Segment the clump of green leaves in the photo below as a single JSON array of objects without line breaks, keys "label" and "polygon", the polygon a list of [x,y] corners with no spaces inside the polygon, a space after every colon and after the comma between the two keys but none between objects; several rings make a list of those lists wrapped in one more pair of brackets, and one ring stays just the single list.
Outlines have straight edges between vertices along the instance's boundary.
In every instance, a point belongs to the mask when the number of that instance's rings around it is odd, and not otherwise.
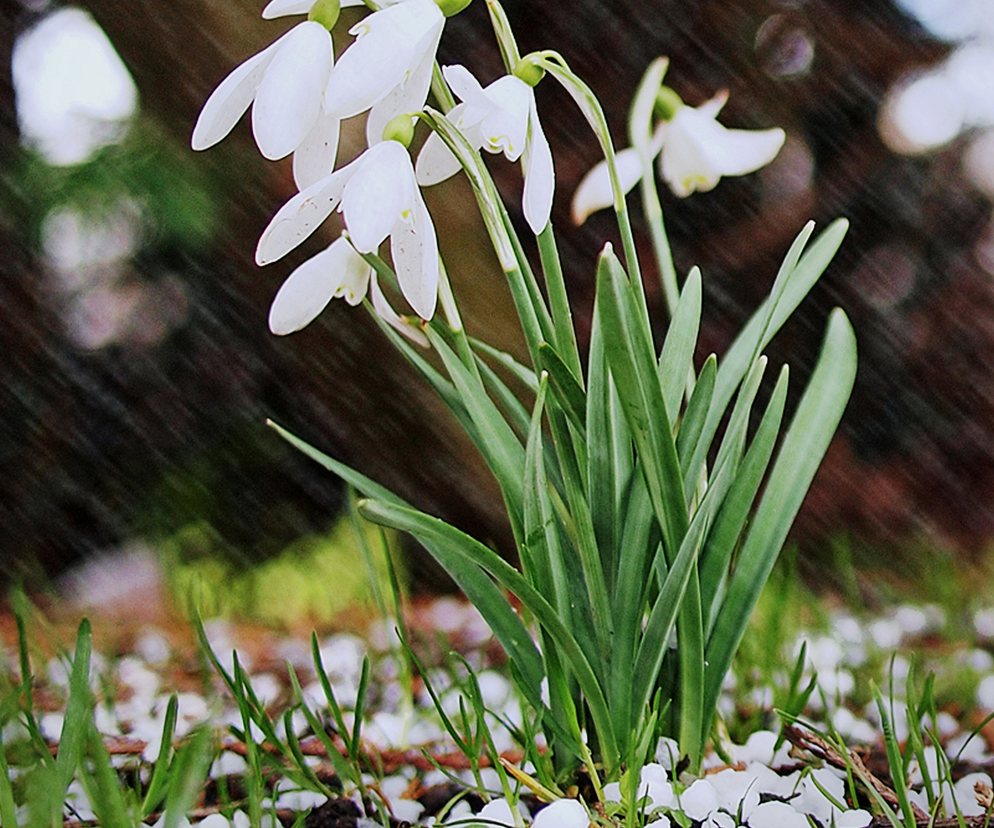
[{"label": "clump of green leaves", "polygon": [[[829,265],[847,230],[844,219],[833,223],[815,240],[809,223],[791,246],[765,300],[724,355],[695,362],[702,307],[702,274],[695,268],[672,291],[671,321],[661,347],[653,339],[637,253],[615,165],[615,154],[600,104],[557,54],[548,51],[531,57],[576,99],[602,145],[613,182],[623,259],[607,244],[597,263],[597,288],[588,355],[581,359],[551,223],[537,235],[544,292],[478,152],[442,114],[428,109],[421,115],[457,156],[474,189],[518,311],[531,362],[528,366],[469,338],[454,314],[422,324],[441,369],[383,322],[381,327],[463,424],[499,482],[522,566],[518,570],[476,539],[413,508],[374,482],[278,428],[282,435],[363,493],[362,515],[417,537],[478,607],[509,655],[518,689],[537,713],[559,777],[585,765],[596,791],[642,755],[648,721],[653,735],[674,736],[694,769],[700,767],[722,685],[761,591],[849,398],[856,369],[855,338],[843,311],[831,313],[821,354],[789,425],[783,429],[789,369],[780,369],[766,405],[756,405],[768,364],[762,351]],[[666,65],[651,66],[632,108],[632,145],[644,147],[652,130],[652,106]],[[642,187],[662,273],[675,275],[655,187]],[[488,3],[507,60],[518,54],[499,4]],[[397,283],[392,269],[374,254],[364,256],[385,283]],[[506,376],[529,389],[525,403],[512,392]],[[506,601],[511,592],[525,610],[521,614]],[[653,178],[650,160],[642,180]]]}]

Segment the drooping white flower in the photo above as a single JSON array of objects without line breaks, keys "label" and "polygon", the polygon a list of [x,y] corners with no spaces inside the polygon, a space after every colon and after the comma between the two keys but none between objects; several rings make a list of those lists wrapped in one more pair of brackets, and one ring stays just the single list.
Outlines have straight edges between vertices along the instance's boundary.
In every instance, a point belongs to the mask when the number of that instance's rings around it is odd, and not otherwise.
[{"label": "drooping white flower", "polygon": [[[430,319],[434,313],[439,277],[439,260],[434,226],[415,179],[413,168],[406,147],[395,141],[387,140],[371,147],[351,163],[304,189],[283,205],[262,234],[256,252],[256,263],[263,265],[279,259],[306,239],[337,207],[342,214],[354,248],[363,253],[374,253],[389,235],[391,242],[391,255],[402,293],[413,310],[423,319]],[[377,299],[375,291],[372,295],[375,307]]]},{"label": "drooping white flower", "polygon": [[269,327],[274,334],[284,335],[298,331],[310,324],[334,298],[343,298],[352,306],[358,305],[368,292],[375,310],[382,319],[406,336],[421,345],[428,346],[428,340],[420,330],[391,307],[379,287],[374,271],[356,251],[347,238],[341,236],[327,248],[298,266],[283,283],[272,303],[269,316]]},{"label": "drooping white flower", "polygon": [[341,237],[323,251],[310,258],[294,270],[279,289],[270,309],[269,326],[273,333],[283,335],[298,331],[313,321],[333,298],[343,298],[351,305],[356,306],[366,294],[372,269],[345,238]]},{"label": "drooping white flower", "polygon": [[[784,143],[786,133],[780,128],[760,130],[728,129],[717,121],[717,116],[727,100],[727,90],[698,107],[680,106],[669,121],[659,122],[650,143],[650,153],[653,158],[658,154],[660,174],[677,197],[685,197],[696,191],[707,191],[714,188],[722,176],[742,175],[755,171],[772,161]],[[580,224],[592,213],[613,204],[606,161],[601,161],[590,170],[579,185],[573,199],[572,213],[575,223]],[[625,148],[616,154],[620,185],[627,192],[640,180],[642,173],[637,151]]]},{"label": "drooping white flower", "polygon": [[[502,154],[510,161],[522,160],[524,179],[523,211],[531,229],[538,235],[547,225],[551,211],[554,189],[554,169],[552,155],[538,117],[533,88],[514,75],[507,75],[483,88],[468,70],[460,65],[443,67],[443,75],[461,102],[446,115],[466,137],[472,147]],[[416,171],[419,183],[423,186],[439,183],[460,170],[459,162],[437,134],[433,133],[427,140],[417,160]]]},{"label": "drooping white flower", "polygon": [[[196,150],[207,149],[225,137],[251,105],[253,135],[263,156],[273,161],[293,153],[294,178],[299,187],[306,187],[333,169],[337,152],[340,118],[324,111],[324,94],[334,63],[330,32],[320,23],[309,20],[295,26],[265,49],[242,63],[223,80],[206,101],[194,129],[190,145]],[[269,17],[308,12],[315,0],[275,0],[264,10],[263,17]],[[344,0],[343,5],[355,5],[361,0]]]},{"label": "drooping white flower", "polygon": [[784,143],[785,135],[783,129],[751,130],[727,129],[715,119],[729,97],[726,90],[699,107],[681,107],[670,121],[664,122],[663,148],[660,157],[660,169],[663,177],[677,196],[684,197],[697,190],[708,191],[716,185],[722,176],[744,175],[758,169],[772,161]]},{"label": "drooping white flower", "polygon": [[370,146],[381,141],[384,127],[397,115],[421,110],[427,97],[435,55],[442,32],[445,18],[434,0],[404,0],[366,16],[349,31],[357,38],[342,54],[327,80],[324,104],[327,114],[340,118],[346,118],[370,110],[367,122],[367,140]]}]

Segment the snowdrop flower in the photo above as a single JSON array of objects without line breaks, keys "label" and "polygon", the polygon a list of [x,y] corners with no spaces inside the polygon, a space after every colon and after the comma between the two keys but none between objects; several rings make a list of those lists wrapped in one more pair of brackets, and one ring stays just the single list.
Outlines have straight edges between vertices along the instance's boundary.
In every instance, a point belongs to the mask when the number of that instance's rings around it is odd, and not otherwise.
[{"label": "snowdrop flower", "polygon": [[[658,124],[650,142],[650,157],[659,156],[660,173],[676,196],[685,197],[696,191],[708,191],[714,188],[722,176],[742,175],[755,171],[772,161],[784,143],[785,135],[783,129],[750,130],[728,129],[717,121],[717,116],[727,100],[728,92],[724,91],[699,107],[679,106],[671,119]],[[574,196],[572,210],[574,222],[580,225],[593,212],[612,205],[613,201],[606,161],[601,161],[590,170],[581,182]],[[628,192],[643,176],[640,161],[636,149],[630,148],[617,152],[616,161],[620,183],[624,192]]]},{"label": "snowdrop flower", "polygon": [[[335,164],[339,134],[339,117],[324,112],[324,94],[334,63],[332,42],[329,29],[337,15],[337,8],[329,15],[325,0],[290,3],[286,0],[274,0],[263,12],[264,17],[311,12],[310,19],[295,26],[268,47],[240,65],[225,78],[206,101],[195,126],[191,141],[194,150],[205,150],[226,136],[251,105],[253,134],[261,153],[269,160],[277,160],[293,153],[293,173],[298,187],[305,187],[331,171]],[[357,5],[362,0],[343,0],[342,5]]]},{"label": "snowdrop flower", "polygon": [[[468,70],[460,65],[443,67],[443,75],[461,102],[446,115],[466,137],[472,147],[502,154],[510,161],[522,160],[524,179],[523,211],[530,227],[537,235],[548,225],[554,190],[554,170],[551,152],[538,117],[533,88],[515,75],[507,75],[483,88]],[[418,181],[423,187],[437,183],[460,171],[460,163],[437,134],[433,133],[426,142],[417,160],[416,169]]]},{"label": "snowdrop flower", "polygon": [[[418,188],[407,149],[398,141],[387,140],[369,148],[357,159],[295,195],[277,212],[259,240],[255,259],[260,266],[275,261],[304,241],[337,208],[342,212],[351,243],[360,253],[374,253],[389,235],[391,242],[391,252],[401,291],[413,310],[423,319],[430,319],[434,313],[439,277],[439,259],[434,225]],[[288,280],[287,294],[276,302],[276,327],[289,332],[296,324],[307,324],[322,308],[317,306],[323,296],[341,296],[356,304],[363,297],[367,283],[373,286],[372,300],[382,316],[386,309],[376,306],[385,303],[370,276],[340,247],[333,245],[318,256],[324,259],[317,264],[305,263]],[[319,290],[317,285],[324,264],[344,268]]]},{"label": "snowdrop flower", "polygon": [[444,14],[434,0],[405,0],[368,15],[349,31],[357,38],[340,57],[327,79],[324,101],[325,111],[329,117],[346,118],[370,110],[366,127],[368,144],[372,146],[382,140],[384,127],[398,114],[420,111],[427,97],[435,55],[444,25]]}]

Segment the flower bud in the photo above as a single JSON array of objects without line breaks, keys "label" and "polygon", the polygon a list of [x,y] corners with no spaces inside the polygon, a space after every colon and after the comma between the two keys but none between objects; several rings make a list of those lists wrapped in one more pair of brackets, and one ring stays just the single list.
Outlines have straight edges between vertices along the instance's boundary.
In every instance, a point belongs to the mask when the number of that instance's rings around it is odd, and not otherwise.
[{"label": "flower bud", "polygon": [[683,101],[675,91],[666,85],[662,85],[659,89],[657,93],[653,108],[654,115],[660,120],[665,121],[671,120],[677,111],[685,105]]},{"label": "flower bud", "polygon": [[450,17],[464,10],[470,4],[471,0],[435,0],[435,2],[445,17]]},{"label": "flower bud", "polygon": [[340,0],[316,0],[308,14],[308,20],[318,23],[329,31],[333,29],[339,18],[340,12]]},{"label": "flower bud", "polygon": [[405,148],[410,146],[414,132],[414,117],[409,114],[402,114],[395,117],[388,122],[384,128],[382,138],[386,141],[391,140],[402,144]]},{"label": "flower bud", "polygon": [[544,76],[546,70],[539,62],[540,58],[536,55],[525,55],[516,65],[513,71],[513,75],[531,87],[535,87]]}]

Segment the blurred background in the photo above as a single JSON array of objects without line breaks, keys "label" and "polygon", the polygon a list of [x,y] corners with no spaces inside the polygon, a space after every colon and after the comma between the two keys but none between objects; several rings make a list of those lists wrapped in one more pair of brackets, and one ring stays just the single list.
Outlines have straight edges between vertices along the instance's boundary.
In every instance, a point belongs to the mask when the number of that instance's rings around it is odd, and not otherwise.
[{"label": "blurred background", "polygon": [[[345,495],[341,483],[281,441],[264,423],[268,416],[413,502],[511,554],[498,491],[453,422],[363,313],[336,302],[304,332],[276,339],[265,326],[269,303],[288,272],[334,236],[332,225],[278,264],[258,269],[252,258],[259,233],[294,189],[288,164],[263,161],[244,121],[222,144],[200,155],[188,148],[191,128],[207,95],[229,71],[298,20],[262,21],[257,0],[84,0],[76,5],[0,0],[0,528],[3,577],[41,587],[82,562],[111,562],[110,581],[120,580],[125,560],[176,566],[206,560],[222,577],[287,556],[300,562],[321,548],[336,548]],[[844,306],[857,329],[861,366],[850,407],[794,530],[803,572],[824,582],[841,562],[918,576],[943,562],[984,560],[994,529],[994,0],[758,0],[506,2],[522,51],[555,47],[601,98],[621,146],[628,103],[644,68],[659,54],[672,59],[666,81],[694,106],[729,88],[723,123],[736,127],[783,126],[789,138],[776,161],[757,175],[723,180],[713,192],[663,202],[678,269],[701,265],[706,304],[699,357],[722,351],[769,288],[782,257],[805,221],[848,217],[852,228],[835,263],[769,351],[773,364],[790,360],[798,390],[815,359],[829,309]],[[547,79],[536,90],[557,171],[556,226],[581,335],[592,310],[595,253],[617,233],[607,212],[573,229],[568,204],[577,182],[598,157],[597,143],[568,98]],[[470,333],[520,355],[513,310],[461,179],[426,192]],[[478,0],[446,24],[439,61],[465,63],[485,84],[503,73],[484,3]],[[411,549],[412,588],[429,593],[447,586],[428,558]],[[520,202],[517,169],[497,158],[491,166],[513,211]],[[346,129],[339,164],[363,149],[360,122]],[[658,280],[647,270],[647,289],[664,324]],[[637,239],[651,258],[636,206]],[[320,589],[336,578],[317,569]]]}]

